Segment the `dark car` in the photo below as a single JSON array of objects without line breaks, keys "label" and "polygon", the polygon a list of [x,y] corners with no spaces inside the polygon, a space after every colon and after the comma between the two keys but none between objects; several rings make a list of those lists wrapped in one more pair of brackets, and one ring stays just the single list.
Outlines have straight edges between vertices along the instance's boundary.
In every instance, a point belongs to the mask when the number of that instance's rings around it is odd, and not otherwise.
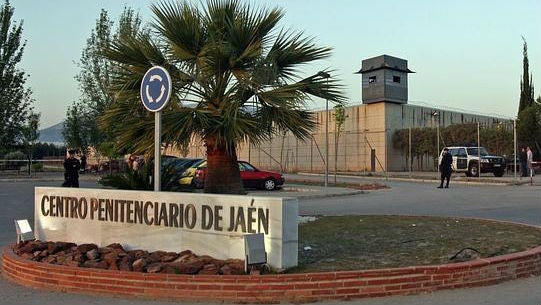
[{"label": "dark car", "polygon": [[197,158],[178,158],[162,158],[162,162],[161,166],[162,170],[162,189],[171,189],[175,190],[178,185],[178,180],[182,178],[185,171],[193,165],[199,163],[203,161],[203,159]]},{"label": "dark car", "polygon": [[[284,177],[279,173],[261,170],[258,169],[249,163],[244,161],[238,161],[241,179],[245,188],[255,188],[269,190],[273,190],[283,185],[284,183]],[[179,183],[184,184],[190,184],[197,188],[203,188],[207,170],[207,165],[205,160],[203,162],[193,165],[184,172],[184,177],[179,180]]]}]

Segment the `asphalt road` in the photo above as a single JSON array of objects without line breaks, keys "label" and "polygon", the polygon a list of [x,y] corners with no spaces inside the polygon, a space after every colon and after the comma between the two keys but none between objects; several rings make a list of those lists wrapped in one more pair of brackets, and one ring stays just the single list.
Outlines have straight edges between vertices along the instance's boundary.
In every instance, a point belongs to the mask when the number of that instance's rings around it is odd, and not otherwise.
[{"label": "asphalt road", "polygon": [[[390,190],[373,191],[360,195],[323,198],[305,198],[299,200],[300,213],[305,215],[382,214],[458,216],[487,218],[541,225],[541,186],[509,186],[451,185],[451,189],[435,189],[436,185],[431,183],[401,182],[385,182],[378,180],[391,186]],[[479,305],[483,304],[500,305],[514,304],[519,305],[541,305],[541,276],[507,282],[494,286],[434,292],[430,294],[402,297],[391,297],[372,299],[364,299],[345,302],[323,302],[317,304],[415,304],[427,305],[464,304]],[[0,182],[0,245],[5,245],[15,241],[14,219],[24,218],[33,219],[33,186],[57,186],[59,181],[24,181],[22,182]],[[53,292],[31,289],[10,283],[0,277],[0,304],[38,304],[42,305],[85,304],[172,304],[172,302],[160,302],[136,299],[121,299]],[[81,181],[81,187],[98,187],[95,182]],[[353,182],[360,180],[352,178],[338,179]],[[324,189],[319,190],[324,193]]]},{"label": "asphalt road", "polygon": [[[391,189],[387,190],[373,191],[360,195],[329,198],[300,199],[299,213],[309,215],[382,214],[454,216],[487,218],[531,224],[541,226],[541,186],[519,185],[515,186],[499,185],[483,185],[451,184],[449,189],[437,189],[438,183],[420,183],[377,180],[377,182],[389,185]],[[349,182],[361,181],[359,179],[348,178],[343,180]]]}]

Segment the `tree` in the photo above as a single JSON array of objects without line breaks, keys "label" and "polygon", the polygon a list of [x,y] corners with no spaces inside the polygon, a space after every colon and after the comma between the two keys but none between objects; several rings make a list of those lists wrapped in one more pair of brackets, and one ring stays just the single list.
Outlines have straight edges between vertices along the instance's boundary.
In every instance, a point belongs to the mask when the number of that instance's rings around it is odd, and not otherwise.
[{"label": "tree", "polygon": [[541,151],[539,147],[541,140],[541,106],[535,103],[527,107],[520,112],[518,116],[517,125],[517,137],[519,140],[519,145],[523,147],[529,146],[533,149],[536,148]]},{"label": "tree", "polygon": [[529,76],[529,63],[527,51],[527,43],[524,37],[522,37],[523,41],[523,72],[522,79],[520,83],[521,92],[520,93],[519,108],[518,113],[519,113],[526,108],[534,103],[534,91],[532,78],[531,73]]},{"label": "tree", "polygon": [[62,132],[62,134],[68,147],[72,148],[85,149],[85,151],[88,146],[87,135],[83,130],[85,127],[85,122],[86,118],[83,112],[82,108],[79,103],[75,103],[68,107],[66,118]]},{"label": "tree", "polygon": [[21,132],[23,125],[27,120],[32,109],[31,89],[24,87],[28,76],[18,66],[22,58],[24,49],[26,42],[22,40],[23,22],[16,23],[12,18],[14,13],[14,9],[7,0],[0,8],[0,147],[5,148],[10,147],[18,143],[21,137]]},{"label": "tree", "polygon": [[68,109],[66,122],[64,128],[64,133],[66,141],[70,147],[77,148],[83,151],[87,151],[89,147],[95,148],[98,154],[103,154],[109,157],[116,157],[116,152],[109,149],[103,149],[111,146],[108,142],[112,141],[109,130],[99,130],[97,119],[113,101],[113,96],[109,90],[112,71],[112,65],[109,60],[101,55],[102,50],[109,47],[111,42],[139,31],[141,20],[138,14],[130,8],[125,7],[119,19],[118,26],[114,30],[114,22],[110,19],[106,10],[102,9],[85,47],[82,52],[78,65],[80,71],[75,77],[81,91],[81,98],[73,103]]},{"label": "tree", "polygon": [[23,127],[21,131],[21,138],[23,145],[26,149],[28,160],[28,173],[30,176],[31,170],[32,158],[33,152],[33,148],[37,141],[39,137],[39,130],[38,132],[39,124],[40,114],[31,112],[28,117],[26,124]]},{"label": "tree", "polygon": [[312,40],[290,30],[280,30],[276,28],[285,13],[279,9],[254,9],[246,3],[236,0],[209,0],[203,8],[184,2],[164,2],[150,6],[156,18],[153,26],[156,33],[140,33],[129,38],[113,42],[103,54],[115,63],[117,68],[111,80],[116,99],[102,118],[104,128],[113,128],[118,147],[140,153],[150,153],[153,149],[153,116],[141,107],[139,99],[140,84],[145,72],[154,65],[160,65],[168,70],[172,78],[173,95],[169,104],[163,112],[163,140],[165,145],[186,145],[194,138],[201,138],[206,148],[208,172],[205,183],[205,192],[216,193],[243,193],[236,153],[237,145],[248,140],[255,145],[287,130],[301,140],[308,139],[316,123],[313,112],[305,110],[305,102],[313,95],[336,102],[344,101],[337,80],[326,80],[319,73],[302,78],[299,67],[330,56],[331,48],[317,47]]},{"label": "tree", "polygon": [[[480,136],[481,146],[486,147],[489,152],[499,155],[509,155],[513,153],[513,134],[505,125],[499,124],[495,126],[480,128]],[[440,152],[436,151],[436,128],[411,128],[412,152],[412,157],[421,158],[424,156],[430,156],[433,158],[438,158]],[[477,123],[467,123],[465,124],[455,124],[440,129],[441,138],[444,139],[444,145],[453,146],[477,144]],[[394,148],[402,151],[406,157],[409,152],[409,129],[400,129],[395,132],[392,139]]]},{"label": "tree", "polygon": [[334,113],[333,115],[335,119],[335,141],[334,146],[335,150],[334,155],[335,155],[334,166],[334,183],[337,184],[336,177],[338,157],[338,148],[339,138],[344,130],[344,125],[346,120],[348,116],[345,113],[345,107],[343,103],[341,103],[334,106]]},{"label": "tree", "polygon": [[529,64],[527,50],[527,43],[523,36],[523,72],[522,79],[520,84],[521,90],[519,104],[517,127],[517,137],[520,146],[529,146],[533,148],[536,147],[540,150],[539,144],[541,141],[541,132],[539,128],[541,127],[541,108],[540,103],[537,103],[534,99],[534,88],[531,73],[529,77]]}]

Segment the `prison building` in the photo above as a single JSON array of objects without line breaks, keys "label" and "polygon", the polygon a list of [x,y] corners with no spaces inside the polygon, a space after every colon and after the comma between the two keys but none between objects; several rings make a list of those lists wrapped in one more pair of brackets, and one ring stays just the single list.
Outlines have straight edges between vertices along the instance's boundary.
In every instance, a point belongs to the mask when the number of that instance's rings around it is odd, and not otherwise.
[{"label": "prison building", "polygon": [[[407,156],[403,151],[393,148],[392,136],[397,130],[411,128],[442,128],[453,124],[478,123],[487,127],[503,122],[510,123],[507,119],[417,105],[408,104],[408,75],[415,72],[408,69],[406,60],[386,55],[382,55],[362,61],[361,68],[358,72],[361,76],[362,104],[345,107],[346,120],[342,132],[337,133],[333,108],[327,114],[325,110],[316,111],[318,125],[311,138],[305,141],[299,140],[289,133],[272,139],[257,146],[248,142],[238,147],[237,153],[239,160],[245,160],[259,168],[287,172],[323,172],[325,168],[325,132],[326,120],[328,116],[329,170],[341,172],[371,172],[404,171],[408,170]],[[428,156],[419,160],[414,158],[412,165],[414,170],[435,170],[434,160]],[[193,141],[186,156],[205,158],[205,151],[201,141]],[[169,150],[168,154],[180,154]],[[445,143],[450,146],[457,143]]]}]

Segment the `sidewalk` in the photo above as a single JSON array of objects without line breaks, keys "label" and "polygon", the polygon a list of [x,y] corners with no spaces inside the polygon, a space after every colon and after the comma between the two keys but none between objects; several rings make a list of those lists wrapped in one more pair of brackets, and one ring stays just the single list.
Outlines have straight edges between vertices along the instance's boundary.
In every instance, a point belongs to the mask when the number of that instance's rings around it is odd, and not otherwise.
[{"label": "sidewalk", "polygon": [[[374,180],[403,181],[409,181],[433,183],[440,180],[440,174],[436,172],[386,172],[388,173],[380,172],[375,173],[369,172],[338,172],[336,177],[347,178],[362,178]],[[530,183],[530,177],[520,177],[520,172],[515,179],[514,173],[507,174],[502,177],[496,177],[489,173],[481,174],[481,177],[467,177],[463,174],[453,173],[451,179],[452,183],[465,184],[511,185],[522,185]],[[533,185],[541,186],[541,175],[539,174],[533,177]],[[299,172],[298,175],[315,176],[319,176],[323,177],[324,173],[313,173]],[[334,177],[334,173],[329,173],[329,181]]]}]

